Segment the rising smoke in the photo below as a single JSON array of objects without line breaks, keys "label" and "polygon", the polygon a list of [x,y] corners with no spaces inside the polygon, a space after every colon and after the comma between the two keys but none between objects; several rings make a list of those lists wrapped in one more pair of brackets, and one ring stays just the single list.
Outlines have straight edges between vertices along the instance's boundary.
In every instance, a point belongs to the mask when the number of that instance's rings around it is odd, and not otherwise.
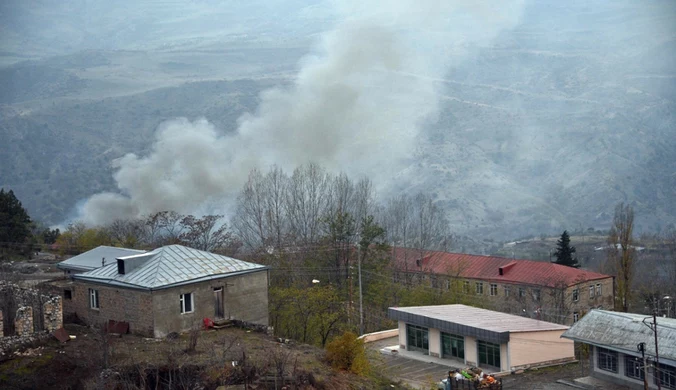
[{"label": "rising smoke", "polygon": [[100,224],[162,210],[192,213],[204,210],[205,205],[227,204],[241,188],[252,168],[266,168],[274,164],[288,170],[311,160],[329,169],[355,175],[368,175],[378,184],[393,176],[407,164],[413,153],[419,129],[428,121],[433,121],[438,109],[437,85],[433,79],[443,77],[453,65],[468,60],[473,49],[488,44],[501,31],[518,23],[524,0],[458,1],[424,0],[399,0],[386,3],[372,1],[339,1],[335,3],[340,20],[334,30],[323,35],[313,54],[303,59],[299,73],[290,89],[271,89],[263,93],[257,112],[240,118],[238,129],[233,135],[222,135],[207,119],[189,120],[182,117],[160,125],[149,155],[143,156],[129,154],[116,161],[115,179],[120,193],[100,193],[87,200],[81,210],[81,220],[91,224]]}]

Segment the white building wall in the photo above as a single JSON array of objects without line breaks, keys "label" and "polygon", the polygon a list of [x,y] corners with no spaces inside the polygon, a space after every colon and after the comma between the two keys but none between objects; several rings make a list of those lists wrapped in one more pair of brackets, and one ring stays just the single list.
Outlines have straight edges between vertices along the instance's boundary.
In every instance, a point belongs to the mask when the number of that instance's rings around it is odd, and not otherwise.
[{"label": "white building wall", "polygon": [[406,334],[406,323],[402,321],[398,321],[398,327],[399,333],[398,331],[399,339],[399,344],[401,349],[407,349]]},{"label": "white building wall", "polygon": [[[593,376],[600,379],[626,386],[639,390],[644,388],[644,381],[625,376],[625,354],[618,352],[618,372],[616,373],[600,369],[598,365],[598,347],[594,346],[592,350],[593,354],[592,358]],[[657,389],[657,385],[655,383],[652,369],[649,368],[648,375],[648,383],[650,389]],[[666,389],[668,388],[662,385],[662,389]]]},{"label": "white building wall", "polygon": [[429,341],[428,339],[429,345],[429,352],[430,356],[437,357],[441,357],[441,332],[437,329],[433,328],[429,328]]}]

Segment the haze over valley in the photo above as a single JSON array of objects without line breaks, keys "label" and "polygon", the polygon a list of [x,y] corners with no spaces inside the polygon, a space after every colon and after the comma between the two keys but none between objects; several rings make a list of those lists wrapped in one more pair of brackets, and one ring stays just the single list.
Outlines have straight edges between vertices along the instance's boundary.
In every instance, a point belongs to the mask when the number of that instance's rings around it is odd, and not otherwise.
[{"label": "haze over valley", "polygon": [[0,4],[0,187],[13,189],[33,217],[52,225],[78,218],[101,223],[110,218],[173,208],[182,213],[228,212],[250,169],[276,164],[287,170],[314,160],[331,171],[373,179],[381,198],[404,193],[428,192],[446,211],[453,231],[461,235],[506,239],[578,228],[608,228],[617,202],[631,203],[636,213],[638,231],[659,231],[676,224],[676,4],[672,1],[561,2],[549,1],[494,2],[484,6],[465,1],[441,6],[433,2],[396,2],[387,10],[375,4],[344,1],[155,2],[45,1],[27,3],[13,0]]}]

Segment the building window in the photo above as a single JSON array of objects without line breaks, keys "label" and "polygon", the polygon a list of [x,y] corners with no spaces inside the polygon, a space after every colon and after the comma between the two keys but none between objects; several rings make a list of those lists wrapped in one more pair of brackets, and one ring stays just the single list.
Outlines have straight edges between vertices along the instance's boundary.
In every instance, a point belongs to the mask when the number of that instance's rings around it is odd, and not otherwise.
[{"label": "building window", "polygon": [[575,288],[572,293],[572,298],[573,302],[577,302],[579,299],[579,289],[577,288]]},{"label": "building window", "polygon": [[100,309],[99,302],[99,291],[94,289],[89,289],[90,304],[90,308],[96,309]]},{"label": "building window", "polygon": [[573,321],[574,323],[578,321],[579,319],[579,314],[578,312],[574,312],[573,315]]},{"label": "building window", "polygon": [[476,282],[476,294],[479,295],[483,295],[483,283],[481,282]]},{"label": "building window", "polygon": [[463,291],[465,294],[469,294],[470,290],[470,282],[468,281],[464,281],[463,284]]},{"label": "building window", "polygon": [[589,298],[592,299],[594,298],[594,294],[595,290],[593,285],[589,286]]},{"label": "building window", "polygon": [[193,302],[193,293],[188,293],[186,294],[182,294],[180,295],[180,299],[181,313],[191,313],[194,311]]},{"label": "building window", "polygon": [[408,324],[406,325],[407,337],[407,350],[412,351],[418,351],[422,352],[426,354],[429,353],[429,341],[428,328],[421,327]]},{"label": "building window", "polygon": [[494,367],[499,368],[501,367],[500,362],[500,345],[479,340],[477,342],[479,358],[479,365],[486,365]]},{"label": "building window", "polygon": [[618,356],[617,352],[606,349],[605,348],[597,347],[597,364],[599,369],[616,373],[618,372]]},{"label": "building window", "polygon": [[446,289],[449,290],[450,290],[451,282],[450,280],[446,280]]},{"label": "building window", "polygon": [[67,300],[71,300],[72,298],[72,291],[70,290],[64,290],[64,299]]},{"label": "building window", "polygon": [[526,292],[524,288],[519,288],[519,297],[523,298],[524,297],[526,296]]},{"label": "building window", "polygon": [[534,289],[533,292],[533,300],[537,302],[539,302],[540,301],[541,293],[539,289]]},{"label": "building window", "polygon": [[596,296],[599,297],[602,295],[602,285],[600,284],[596,284]]},{"label": "building window", "polygon": [[628,377],[640,380],[644,380],[644,372],[642,359],[632,356],[628,355],[624,355],[625,359],[625,375]]},{"label": "building window", "polygon": [[504,295],[506,298],[510,296],[510,288],[509,286],[505,286],[504,289]]},{"label": "building window", "polygon": [[462,336],[450,334],[442,332],[441,334],[442,340],[442,358],[449,357],[453,357],[461,359],[464,359],[464,337]]},{"label": "building window", "polygon": [[658,377],[662,388],[676,389],[676,367],[664,365],[660,363],[656,368],[656,372],[654,378],[656,384]]},{"label": "building window", "polygon": [[497,284],[490,284],[490,295],[493,296],[497,296],[497,292],[498,288]]}]

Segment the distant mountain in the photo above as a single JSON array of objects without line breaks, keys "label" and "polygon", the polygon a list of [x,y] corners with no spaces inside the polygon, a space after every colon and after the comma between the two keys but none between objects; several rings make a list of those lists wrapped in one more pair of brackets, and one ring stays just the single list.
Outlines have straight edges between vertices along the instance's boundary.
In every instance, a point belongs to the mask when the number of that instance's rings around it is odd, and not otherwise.
[{"label": "distant mountain", "polygon": [[[565,228],[608,228],[615,204],[622,201],[635,205],[638,230],[659,230],[676,222],[676,23],[676,4],[672,1],[560,2],[552,1],[528,1],[520,26],[503,34],[489,47],[480,48],[437,82],[442,108],[438,117],[428,119],[418,145],[410,145],[411,165],[390,182],[389,193],[425,191],[432,194],[446,209],[456,232],[476,237],[511,238],[542,233],[559,233]],[[99,2],[77,24],[63,18],[54,28],[65,35],[50,52],[51,36],[26,29],[23,19],[36,23],[47,21],[48,13],[13,0],[0,5],[0,22],[5,63],[15,62],[0,71],[0,187],[12,187],[34,218],[51,223],[61,222],[84,198],[103,190],[114,190],[111,162],[127,153],[147,151],[158,123],[179,116],[207,118],[225,133],[234,130],[241,113],[256,111],[259,91],[288,82],[297,70],[297,62],[308,50],[308,43],[334,19],[322,2],[238,2],[236,6],[199,2],[182,2],[168,15],[160,2],[107,3]],[[81,0],[43,3],[62,12],[94,3]],[[146,11],[128,19],[119,16],[140,8]],[[202,15],[205,5],[214,6],[213,17]],[[270,16],[255,12],[270,6]]]}]

